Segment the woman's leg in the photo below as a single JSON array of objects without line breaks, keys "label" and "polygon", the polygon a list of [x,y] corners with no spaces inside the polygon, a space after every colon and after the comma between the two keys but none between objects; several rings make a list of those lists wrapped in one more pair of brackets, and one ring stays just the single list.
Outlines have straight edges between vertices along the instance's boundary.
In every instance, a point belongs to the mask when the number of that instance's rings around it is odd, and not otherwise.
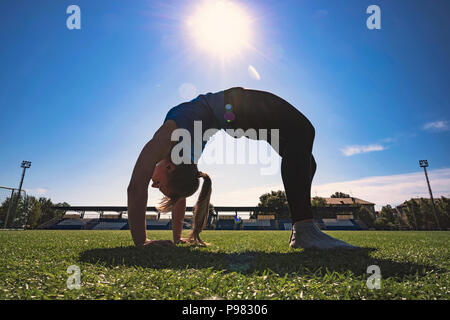
[{"label": "woman's leg", "polygon": [[[256,130],[263,129],[278,129],[280,134],[280,143],[278,152],[282,158],[281,173],[291,216],[293,223],[313,218],[310,199],[312,178],[315,172],[316,164],[312,154],[312,149],[315,133],[315,129],[307,118],[299,111],[283,99],[271,93],[263,91],[235,88],[225,92],[226,103],[232,104],[236,117],[235,122],[229,125],[232,129],[240,128],[244,130],[252,128]],[[269,145],[272,142],[268,138]],[[271,137],[269,132],[267,138]]]},{"label": "woman's leg", "polygon": [[282,158],[281,172],[293,224],[290,242],[290,246],[294,248],[300,247],[305,248],[330,249],[337,248],[357,248],[339,240],[331,237],[324,233],[314,224],[310,198],[312,181],[317,166],[312,151],[315,132],[314,128],[307,118],[299,111],[284,100],[270,93],[262,91],[238,88],[225,91],[225,103],[232,103],[236,118],[234,122],[230,124],[230,128],[240,128],[244,130],[251,128],[256,130],[263,129],[279,129],[280,137],[279,153]]},{"label": "woman's leg", "polygon": [[281,173],[288,202],[292,221],[293,224],[300,221],[312,221],[313,217],[313,213],[311,207],[311,187],[312,181],[316,168],[316,164],[311,152],[314,135],[314,130],[306,126],[298,127],[297,137],[302,137],[303,141],[299,141],[295,142],[294,137],[287,145],[286,149],[282,155],[281,169]]}]

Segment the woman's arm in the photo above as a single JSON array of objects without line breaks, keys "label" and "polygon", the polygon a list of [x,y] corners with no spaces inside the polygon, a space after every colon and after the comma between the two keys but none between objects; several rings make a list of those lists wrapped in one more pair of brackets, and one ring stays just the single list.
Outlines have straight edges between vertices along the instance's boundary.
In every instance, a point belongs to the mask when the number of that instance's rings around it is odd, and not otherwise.
[{"label": "woman's arm", "polygon": [[148,186],[152,176],[156,163],[160,161],[157,153],[157,143],[152,139],[144,147],[135,165],[130,183],[127,189],[128,201],[128,221],[132,237],[135,245],[142,245],[147,241],[145,218],[148,196]]},{"label": "woman's arm", "polygon": [[174,206],[172,212],[172,223],[173,237],[173,241],[175,244],[179,242],[181,238],[181,235],[184,221],[186,206],[186,198],[183,197],[178,200]]},{"label": "woman's arm", "polygon": [[129,185],[127,189],[128,199],[128,221],[132,237],[135,245],[142,245],[148,241],[146,234],[145,216],[148,196],[148,186],[152,176],[156,163],[170,155],[172,144],[170,139],[172,131],[177,128],[174,121],[168,120],[160,128],[149,142],[145,145],[140,154],[135,165]]}]

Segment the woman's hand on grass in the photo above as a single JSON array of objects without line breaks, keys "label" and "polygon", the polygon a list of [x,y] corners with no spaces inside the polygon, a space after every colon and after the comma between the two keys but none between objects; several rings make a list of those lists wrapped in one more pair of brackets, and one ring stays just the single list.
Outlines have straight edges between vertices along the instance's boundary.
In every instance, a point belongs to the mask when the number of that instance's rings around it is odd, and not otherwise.
[{"label": "woman's hand on grass", "polygon": [[204,242],[201,240],[196,240],[193,238],[182,238],[176,242],[174,243],[179,244],[191,244],[201,246],[207,246],[211,244]]},{"label": "woman's hand on grass", "polygon": [[181,238],[175,243],[178,244],[186,244],[193,243],[194,241],[193,239],[187,238]]},{"label": "woman's hand on grass", "polygon": [[156,245],[159,246],[163,246],[172,247],[176,245],[171,241],[169,240],[152,240],[146,239],[145,243],[143,245],[144,247]]}]

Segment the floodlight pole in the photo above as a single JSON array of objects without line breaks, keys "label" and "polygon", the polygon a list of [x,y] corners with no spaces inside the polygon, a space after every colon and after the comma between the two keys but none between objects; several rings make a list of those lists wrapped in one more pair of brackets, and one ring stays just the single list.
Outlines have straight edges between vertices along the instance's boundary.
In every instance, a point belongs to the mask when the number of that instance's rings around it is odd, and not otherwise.
[{"label": "floodlight pole", "polygon": [[433,211],[436,222],[437,228],[439,230],[441,230],[435,207],[434,199],[433,197],[427,172],[426,167],[428,167],[428,161],[426,160],[420,160],[419,163],[420,167],[423,167],[429,191],[432,204]]},{"label": "floodlight pole", "polygon": [[21,180],[18,193],[19,196],[18,200],[20,197],[20,195],[22,188],[24,178],[26,169],[30,167],[25,165],[27,164],[23,164],[27,161],[23,161],[21,166],[23,169]]},{"label": "floodlight pole", "polygon": [[[16,214],[16,209],[20,199],[21,191],[25,174],[26,169],[31,167],[31,162],[29,161],[22,161],[21,166],[23,169],[22,175],[19,188],[17,199],[17,201],[13,207],[13,215],[15,218]],[[5,229],[6,227],[6,222],[5,224]]]}]

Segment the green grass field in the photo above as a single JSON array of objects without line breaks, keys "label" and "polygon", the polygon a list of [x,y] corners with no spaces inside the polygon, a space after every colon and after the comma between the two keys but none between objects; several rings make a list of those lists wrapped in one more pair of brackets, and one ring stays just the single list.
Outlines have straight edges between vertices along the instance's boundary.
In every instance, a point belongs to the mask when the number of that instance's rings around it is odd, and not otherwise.
[{"label": "green grass field", "polygon": [[[208,248],[183,245],[172,248],[153,247],[147,248],[133,248],[129,231],[44,231],[0,231],[0,299],[449,299],[450,295],[450,232],[419,232],[337,231],[326,233],[363,248],[355,251],[336,250],[326,251],[292,249],[288,247],[289,231],[203,231],[202,238],[211,244]],[[81,289],[67,289],[67,268],[71,265],[77,265],[81,271]],[[365,283],[370,275],[366,272],[369,265],[378,265],[381,272],[381,288],[370,290]],[[148,231],[150,239],[171,239],[171,231]]]}]

